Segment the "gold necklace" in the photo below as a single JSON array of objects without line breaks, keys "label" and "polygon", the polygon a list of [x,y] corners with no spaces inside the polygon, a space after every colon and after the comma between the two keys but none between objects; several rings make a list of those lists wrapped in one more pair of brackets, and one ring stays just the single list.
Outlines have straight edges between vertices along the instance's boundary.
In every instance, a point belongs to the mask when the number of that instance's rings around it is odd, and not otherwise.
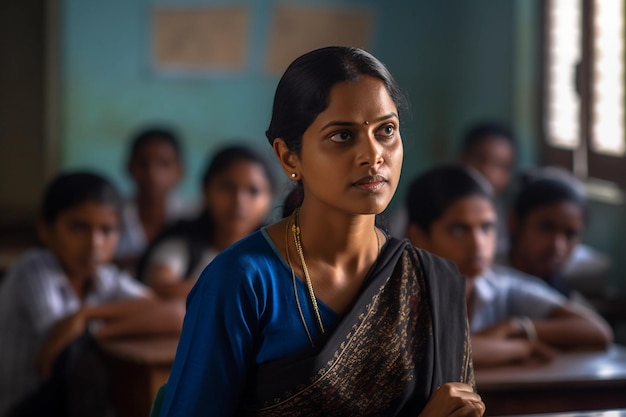
[{"label": "gold necklace", "polygon": [[[311,344],[315,347],[314,343],[303,313],[299,299],[297,288],[295,272],[290,258],[288,237],[289,223],[291,223],[291,229],[293,234],[296,250],[300,259],[308,291],[320,331],[324,335],[325,329],[320,314],[318,305],[310,276],[303,253],[301,238],[301,230],[299,224],[299,208],[296,208],[293,213],[291,222],[288,223],[285,232],[285,247],[287,262],[291,270],[294,289],[294,293],[301,320]],[[377,251],[379,257],[381,249],[379,236],[375,225],[374,228],[377,245]]]},{"label": "gold necklace", "polygon": [[299,211],[297,208],[293,213],[293,218],[292,231],[294,238],[297,253],[299,255],[309,294],[318,325],[322,334],[324,334],[325,330],[321,318],[316,298],[306,263],[304,258],[301,240],[301,230],[299,224],[299,217],[298,215]]},{"label": "gold necklace", "polygon": [[292,222],[288,222],[285,231],[285,249],[287,262],[291,270],[294,293],[295,299],[298,309],[301,320],[308,338],[312,346],[312,347],[316,347],[314,343],[306,322],[299,299],[295,272],[290,258],[289,251],[289,224]]}]

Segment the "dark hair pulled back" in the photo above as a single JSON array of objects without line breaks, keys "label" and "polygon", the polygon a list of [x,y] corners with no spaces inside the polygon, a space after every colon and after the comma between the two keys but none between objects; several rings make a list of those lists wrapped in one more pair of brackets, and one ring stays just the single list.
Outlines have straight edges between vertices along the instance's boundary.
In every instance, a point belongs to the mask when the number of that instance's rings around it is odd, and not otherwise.
[{"label": "dark hair pulled back", "polygon": [[406,107],[404,96],[393,77],[382,62],[363,49],[343,46],[332,46],[314,50],[299,57],[289,65],[279,82],[275,93],[271,123],[265,134],[271,145],[277,137],[283,140],[292,152],[299,152],[302,144],[302,136],[318,115],[328,107],[330,90],[337,83],[356,80],[363,75],[373,76],[383,82],[398,110]]}]

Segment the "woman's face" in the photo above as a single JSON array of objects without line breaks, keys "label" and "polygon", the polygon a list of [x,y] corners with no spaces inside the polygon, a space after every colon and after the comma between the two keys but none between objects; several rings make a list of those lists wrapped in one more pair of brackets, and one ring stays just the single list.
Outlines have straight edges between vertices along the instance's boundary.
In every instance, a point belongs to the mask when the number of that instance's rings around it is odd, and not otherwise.
[{"label": "woman's face", "polygon": [[271,186],[264,169],[259,163],[251,161],[241,160],[234,163],[227,169],[221,172],[209,181],[204,191],[204,203],[210,214],[218,230],[241,237],[250,233],[260,226],[268,213],[272,199]]},{"label": "woman's face", "polygon": [[361,76],[358,80],[338,83],[330,91],[328,107],[319,114],[303,135],[302,147],[294,167],[304,186],[305,204],[319,204],[352,214],[378,214],[386,208],[398,185],[403,157],[403,147],[399,129],[398,111],[383,82],[371,76]]},{"label": "woman's face", "polygon": [[442,216],[432,223],[428,233],[420,233],[421,239],[412,243],[437,255],[448,259],[454,262],[461,273],[470,279],[476,278],[485,272],[491,266],[495,252],[496,238],[496,214],[492,204],[489,200],[481,196],[469,196],[458,200],[448,207]]},{"label": "woman's face", "polygon": [[553,277],[562,268],[576,246],[580,241],[584,226],[584,216],[581,207],[574,203],[565,201],[538,207],[530,211],[522,221],[512,229],[514,243],[513,247],[514,253],[512,258],[517,259],[517,268],[522,268],[524,272],[546,279]]},{"label": "woman's face", "polygon": [[85,279],[91,277],[96,271],[98,267],[112,260],[119,237],[119,213],[113,205],[92,201],[87,201],[77,206],[69,208],[61,212],[50,224],[44,222],[39,226],[42,239],[51,251],[54,252],[67,275],[71,278]]}]

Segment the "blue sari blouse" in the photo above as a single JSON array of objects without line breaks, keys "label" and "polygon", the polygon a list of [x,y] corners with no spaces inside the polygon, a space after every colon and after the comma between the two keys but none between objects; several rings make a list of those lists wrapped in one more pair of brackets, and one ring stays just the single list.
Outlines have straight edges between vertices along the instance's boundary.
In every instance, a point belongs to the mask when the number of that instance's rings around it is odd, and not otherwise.
[{"label": "blue sari blouse", "polygon": [[[161,409],[161,416],[229,416],[235,413],[245,389],[248,371],[255,366],[312,349],[295,300],[292,272],[263,228],[223,251],[206,267],[187,299],[187,310],[180,340]],[[305,320],[314,340],[321,337],[304,282],[296,277],[295,286]],[[317,300],[324,327],[331,332],[340,317],[320,300]]]}]

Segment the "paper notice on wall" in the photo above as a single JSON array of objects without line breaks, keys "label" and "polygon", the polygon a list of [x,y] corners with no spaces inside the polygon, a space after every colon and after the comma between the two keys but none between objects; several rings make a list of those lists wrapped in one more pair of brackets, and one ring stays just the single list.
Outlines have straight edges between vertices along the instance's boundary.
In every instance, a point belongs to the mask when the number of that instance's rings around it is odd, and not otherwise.
[{"label": "paper notice on wall", "polygon": [[227,71],[232,70],[240,70],[244,67],[246,59],[249,19],[249,14],[246,8],[237,6],[216,6],[214,7],[188,7],[184,8],[162,7],[155,8],[153,15],[153,63],[157,70]]},{"label": "paper notice on wall", "polygon": [[284,5],[275,8],[270,31],[268,53],[266,57],[266,69],[273,73],[282,73],[295,58],[306,52],[320,47],[336,45],[361,47],[367,49],[370,41],[373,19],[371,10],[364,8],[349,8],[325,6]]}]

